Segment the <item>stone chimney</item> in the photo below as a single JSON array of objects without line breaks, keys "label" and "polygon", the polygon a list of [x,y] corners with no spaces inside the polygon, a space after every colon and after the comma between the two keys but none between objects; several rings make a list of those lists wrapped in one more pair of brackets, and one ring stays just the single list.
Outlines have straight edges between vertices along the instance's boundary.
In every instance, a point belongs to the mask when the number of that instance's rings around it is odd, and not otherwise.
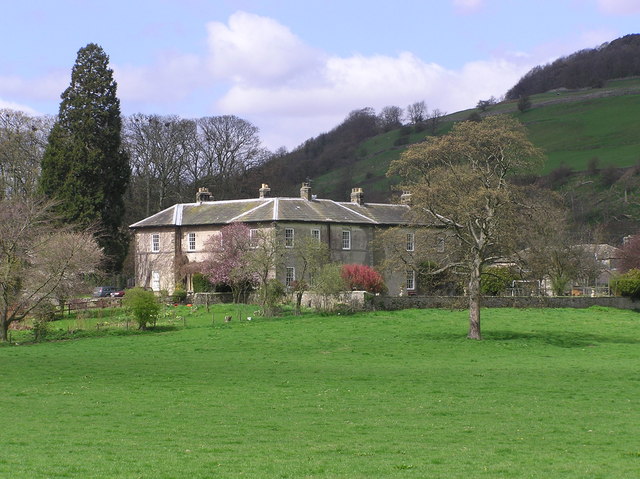
[{"label": "stone chimney", "polygon": [[364,196],[363,189],[361,188],[352,188],[351,195],[351,201],[352,203],[356,203],[359,205],[363,205],[364,203]]},{"label": "stone chimney", "polygon": [[400,197],[400,203],[404,205],[411,205],[411,193],[407,191],[403,191],[403,192]]},{"label": "stone chimney", "polygon": [[196,202],[199,202],[212,201],[213,199],[212,195],[207,188],[203,187],[200,187],[197,192],[196,195]]},{"label": "stone chimney", "polygon": [[303,182],[300,191],[300,197],[303,199],[308,200],[312,199],[311,194],[311,187],[309,182]]},{"label": "stone chimney", "polygon": [[265,198],[269,196],[270,190],[270,189],[268,185],[263,183],[261,186],[261,188],[259,190],[259,198]]}]

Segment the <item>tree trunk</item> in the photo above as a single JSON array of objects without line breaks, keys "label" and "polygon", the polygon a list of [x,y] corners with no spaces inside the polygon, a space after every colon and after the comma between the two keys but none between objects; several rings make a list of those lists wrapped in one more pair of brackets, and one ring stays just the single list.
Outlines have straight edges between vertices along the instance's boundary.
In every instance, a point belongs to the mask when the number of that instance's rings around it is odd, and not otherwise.
[{"label": "tree trunk", "polygon": [[469,302],[469,327],[468,338],[470,339],[481,340],[480,317],[481,296],[480,287],[481,264],[479,260],[474,260],[471,272],[468,286]]},{"label": "tree trunk", "polygon": [[0,342],[7,342],[8,340],[8,332],[9,322],[5,320],[0,320]]},{"label": "tree trunk", "polygon": [[301,315],[301,302],[303,294],[303,292],[302,291],[298,291],[297,293],[296,291],[296,300],[295,311],[295,315]]}]

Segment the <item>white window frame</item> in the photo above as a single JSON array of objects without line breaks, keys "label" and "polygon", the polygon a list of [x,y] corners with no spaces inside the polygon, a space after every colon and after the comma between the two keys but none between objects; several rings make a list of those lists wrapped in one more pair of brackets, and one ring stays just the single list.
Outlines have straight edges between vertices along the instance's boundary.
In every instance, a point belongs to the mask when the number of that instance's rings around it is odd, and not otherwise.
[{"label": "white window frame", "polygon": [[151,251],[155,253],[160,252],[160,234],[155,233],[151,235]]},{"label": "white window frame", "polygon": [[187,251],[195,251],[196,249],[196,234],[193,232],[191,232],[187,234]]},{"label": "white window frame", "polygon": [[257,248],[258,244],[258,229],[250,229],[249,232],[249,244],[250,248]]},{"label": "white window frame", "polygon": [[311,229],[311,238],[316,241],[320,242],[321,240],[321,234],[320,229]]},{"label": "white window frame", "polygon": [[295,230],[292,228],[285,228],[285,247],[288,248],[293,248],[294,246]]},{"label": "white window frame", "polygon": [[342,249],[345,250],[350,250],[351,248],[351,231],[349,230],[343,230],[342,233]]},{"label": "white window frame", "polygon": [[413,270],[407,270],[406,273],[406,290],[409,291],[415,291],[415,271]]},{"label": "white window frame", "polygon": [[291,285],[295,280],[295,267],[286,267],[285,274],[285,286],[287,287],[291,287]]},{"label": "white window frame", "polygon": [[415,251],[415,234],[413,233],[407,233],[406,238],[406,251],[411,252]]},{"label": "white window frame", "polygon": [[151,287],[154,292],[159,292],[160,290],[160,273],[157,271],[152,271],[151,280]]}]

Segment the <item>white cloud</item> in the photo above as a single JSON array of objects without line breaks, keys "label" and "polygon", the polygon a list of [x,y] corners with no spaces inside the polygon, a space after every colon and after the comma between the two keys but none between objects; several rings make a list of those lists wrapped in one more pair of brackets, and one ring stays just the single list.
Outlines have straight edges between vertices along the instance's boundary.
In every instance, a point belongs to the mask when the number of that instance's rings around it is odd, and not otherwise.
[{"label": "white cloud", "polygon": [[640,0],[597,0],[598,7],[603,13],[611,15],[625,15],[640,14]]},{"label": "white cloud", "polygon": [[228,26],[219,22],[212,22],[207,25],[210,51],[210,67],[216,77],[228,79],[240,84],[258,84],[271,85],[298,81],[299,76],[305,77],[309,72],[314,70],[322,60],[322,54],[306,45],[286,27],[272,19],[244,12],[237,12],[230,17]]},{"label": "white cloud", "polygon": [[[259,127],[266,146],[273,149],[285,144],[289,148],[338,125],[353,109],[371,107],[378,111],[384,106],[395,105],[404,108],[411,103],[424,100],[430,109],[452,112],[474,106],[478,100],[501,96],[531,68],[582,48],[596,46],[612,37],[611,32],[595,31],[585,32],[581,35],[569,34],[553,43],[541,45],[533,51],[517,53],[497,52],[495,58],[471,62],[456,70],[447,69],[438,64],[427,62],[410,52],[402,52],[396,55],[365,55],[332,56],[307,45],[288,28],[273,19],[238,11],[230,16],[227,23],[213,22],[207,25],[208,52],[204,55],[170,51],[162,53],[145,65],[117,64],[113,66],[124,113],[143,112],[189,116],[212,114],[234,114],[247,119]],[[0,105],[34,104],[37,97],[58,102],[60,93],[69,85],[69,71],[65,70],[32,80],[8,76],[0,78]],[[482,8],[483,0],[454,0],[454,5],[469,8]]]},{"label": "white cloud", "polygon": [[[416,101],[425,100],[429,108],[452,112],[475,105],[478,100],[504,94],[530,67],[519,62],[500,60],[479,61],[467,64],[459,71],[448,70],[434,63],[426,63],[411,53],[405,52],[395,57],[385,56],[354,56],[346,58],[336,57],[328,58],[321,72],[322,81],[311,85],[298,85],[294,87],[283,85],[276,87],[257,85],[236,84],[219,102],[218,107],[223,111],[253,118],[264,118],[269,115],[278,118],[278,125],[271,121],[265,122],[268,126],[263,132],[266,140],[272,130],[287,125],[298,132],[297,138],[308,138],[334,127],[352,110],[364,107],[372,107],[378,111],[384,106],[395,105],[403,108]],[[276,147],[280,144],[270,143],[269,147]]]},{"label": "white cloud", "polygon": [[[369,106],[378,111],[384,106],[395,105],[403,108],[413,102],[425,100],[429,108],[452,112],[473,106],[481,99],[503,95],[533,64],[531,58],[493,59],[469,63],[458,71],[448,70],[438,64],[426,62],[410,52],[403,52],[395,56],[376,55],[372,56],[354,55],[346,57],[328,56],[307,46],[288,29],[274,20],[241,12],[231,16],[228,26],[218,23],[208,24],[211,63],[214,74],[230,81],[230,86],[216,103],[215,110],[220,113],[235,114],[248,119],[261,127],[261,134],[269,148],[275,148],[283,144],[293,148],[292,139],[299,142],[330,129],[343,120],[350,111]],[[481,1],[466,1],[464,5],[476,7],[481,6]],[[289,141],[281,141],[288,136]]]},{"label": "white cloud", "polygon": [[0,109],[8,109],[25,112],[26,113],[33,116],[38,116],[40,113],[36,111],[36,110],[29,106],[18,103],[11,101],[7,101],[0,98]]},{"label": "white cloud", "polygon": [[200,57],[193,54],[184,54],[176,52],[162,52],[151,65],[135,66],[126,64],[113,66],[114,72],[114,77],[118,84],[118,95],[123,101],[138,102],[163,102],[172,103],[182,100],[188,96],[193,89],[206,84],[208,79],[203,75],[204,65]]},{"label": "white cloud", "polygon": [[46,100],[59,99],[60,95],[68,85],[70,80],[70,73],[61,71],[51,71],[40,77],[34,78],[27,78],[16,76],[0,76],[0,96],[18,98],[27,100]]},{"label": "white cloud", "polygon": [[452,0],[452,3],[456,11],[464,14],[473,13],[481,9],[484,5],[484,0]]}]

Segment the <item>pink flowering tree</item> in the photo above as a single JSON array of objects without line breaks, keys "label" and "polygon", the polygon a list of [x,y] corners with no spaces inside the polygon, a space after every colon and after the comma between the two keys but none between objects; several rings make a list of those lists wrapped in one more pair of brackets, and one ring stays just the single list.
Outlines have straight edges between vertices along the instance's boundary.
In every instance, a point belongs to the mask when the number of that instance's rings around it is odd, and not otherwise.
[{"label": "pink flowering tree", "polygon": [[251,263],[250,230],[247,225],[240,223],[234,223],[222,228],[219,235],[213,236],[208,240],[206,247],[208,254],[202,265],[202,274],[206,276],[208,280],[215,284],[226,284],[231,288],[234,302],[239,302],[241,297],[250,289],[258,284],[259,278]]}]

